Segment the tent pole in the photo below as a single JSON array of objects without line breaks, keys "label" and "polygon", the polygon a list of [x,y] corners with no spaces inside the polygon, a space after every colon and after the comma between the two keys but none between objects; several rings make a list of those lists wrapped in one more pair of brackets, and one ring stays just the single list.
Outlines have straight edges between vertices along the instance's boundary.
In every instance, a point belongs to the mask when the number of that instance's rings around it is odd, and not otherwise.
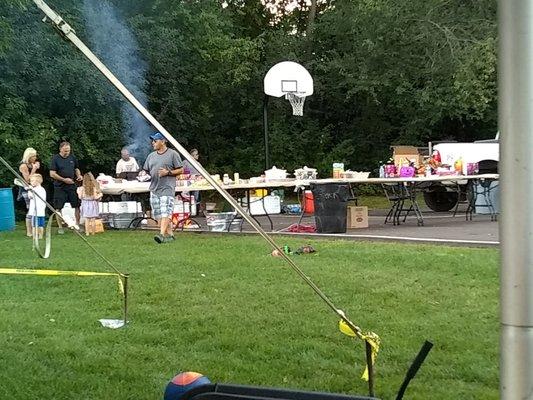
[{"label": "tent pole", "polygon": [[500,290],[500,398],[504,400],[532,398],[533,388],[533,208],[533,118],[531,112],[533,108],[533,0],[499,0],[499,77],[499,129],[502,134],[500,139],[501,215],[500,229],[501,247]]}]

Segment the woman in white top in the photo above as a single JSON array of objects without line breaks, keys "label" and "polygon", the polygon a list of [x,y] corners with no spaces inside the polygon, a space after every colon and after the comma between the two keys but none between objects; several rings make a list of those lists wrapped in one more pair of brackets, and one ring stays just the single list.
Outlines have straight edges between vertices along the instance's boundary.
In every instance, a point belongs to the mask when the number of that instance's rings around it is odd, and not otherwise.
[{"label": "woman in white top", "polygon": [[[30,182],[30,175],[35,174],[40,167],[40,163],[37,159],[37,151],[33,148],[29,147],[24,150],[22,159],[19,166],[19,171],[28,185]],[[18,194],[17,200],[21,201],[24,200],[26,205],[27,210],[29,210],[30,202],[27,190],[20,186]],[[26,218],[26,226],[27,236],[32,237],[32,227],[31,218],[28,212]]]}]

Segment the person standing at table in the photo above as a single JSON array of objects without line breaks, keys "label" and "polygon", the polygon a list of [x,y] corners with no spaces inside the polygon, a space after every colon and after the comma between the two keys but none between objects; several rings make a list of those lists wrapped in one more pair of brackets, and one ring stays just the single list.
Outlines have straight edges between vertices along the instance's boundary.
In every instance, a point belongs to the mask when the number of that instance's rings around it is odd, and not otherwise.
[{"label": "person standing at table", "polygon": [[[191,176],[191,178],[194,176],[199,176],[201,175],[197,169],[187,160],[184,160],[183,165],[184,169],[183,173],[187,175],[187,174]],[[200,207],[200,192],[198,191],[192,191],[191,194],[195,198],[195,202],[198,207]],[[190,150],[191,157],[192,156],[198,163],[199,157],[199,151],[195,148],[194,148]]]},{"label": "person standing at table", "polygon": [[[121,150],[121,159],[117,161],[116,168],[116,174],[117,178],[122,178],[128,180],[134,180],[136,176],[140,169],[138,164],[136,160],[132,155],[131,157],[129,151],[126,147]],[[131,194],[127,193],[121,193],[121,201],[131,201],[133,198]]]},{"label": "person standing at table", "polygon": [[140,168],[135,158],[131,156],[127,148],[123,148],[121,151],[121,159],[117,162],[116,167],[116,176],[120,178],[123,177],[123,173],[130,172],[138,172]]},{"label": "person standing at table", "polygon": [[160,233],[153,238],[158,243],[165,243],[174,240],[171,220],[174,206],[176,182],[176,176],[183,173],[182,160],[178,152],[172,149],[168,148],[165,138],[159,131],[150,136],[154,151],[148,155],[144,164],[143,168],[151,177],[150,188],[150,201],[152,212],[152,217],[157,220],[160,228]]},{"label": "person standing at table", "polygon": [[[71,207],[75,209],[76,224],[79,224],[80,215],[79,208],[79,201],[76,189],[75,181],[82,181],[83,178],[79,169],[78,161],[75,156],[71,154],[71,147],[69,142],[64,141],[59,144],[59,153],[53,156],[50,165],[50,176],[53,180],[54,187],[53,204],[56,210],[60,212],[66,202],[70,203]],[[59,228],[58,233],[63,234],[62,222],[58,216],[57,220]]]},{"label": "person standing at table", "polygon": [[[24,150],[22,159],[19,166],[19,171],[22,175],[26,183],[29,184],[31,175],[37,173],[40,167],[40,163],[37,159],[37,151],[33,148],[29,147]],[[19,187],[19,191],[17,197],[18,201],[24,200],[26,205],[26,209],[29,210],[30,200],[28,195],[28,191],[23,187]],[[31,217],[29,213],[27,213],[26,218],[26,235],[30,238],[32,235],[32,222]]]}]

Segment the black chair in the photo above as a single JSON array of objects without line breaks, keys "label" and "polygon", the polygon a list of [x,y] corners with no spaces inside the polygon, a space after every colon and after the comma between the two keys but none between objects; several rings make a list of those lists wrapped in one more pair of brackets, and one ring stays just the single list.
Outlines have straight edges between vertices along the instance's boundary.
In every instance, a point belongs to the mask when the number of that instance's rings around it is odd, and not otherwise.
[{"label": "black chair", "polygon": [[[172,218],[173,228],[174,231],[180,230],[183,231],[187,227],[192,227],[196,229],[201,229],[201,224],[196,220],[192,218],[192,201],[194,198],[194,194],[185,195],[183,192],[178,194],[179,199],[183,202],[184,208],[187,203],[189,212],[184,212],[185,216],[181,219],[176,219]],[[198,204],[195,205],[198,207]]]},{"label": "black chair", "polygon": [[408,215],[412,212],[414,213],[417,219],[417,226],[424,226],[423,216],[416,200],[416,191],[414,185],[409,186],[409,185],[399,182],[401,183],[383,183],[382,186],[386,197],[391,205],[388,213],[386,216],[384,223],[392,222],[395,225],[400,225],[400,219],[403,215],[403,222],[405,222]]},{"label": "black chair", "polygon": [[356,396],[318,392],[314,392],[273,388],[267,388],[255,386],[233,385],[215,383],[200,386],[185,393],[182,398],[184,400],[281,400],[378,400],[374,397]]}]

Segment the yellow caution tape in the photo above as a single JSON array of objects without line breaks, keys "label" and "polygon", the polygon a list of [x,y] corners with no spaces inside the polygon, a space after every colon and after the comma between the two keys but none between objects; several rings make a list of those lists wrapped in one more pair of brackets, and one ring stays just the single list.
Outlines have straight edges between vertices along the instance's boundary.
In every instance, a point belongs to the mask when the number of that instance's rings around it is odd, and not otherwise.
[{"label": "yellow caution tape", "polygon": [[21,269],[16,269],[0,268],[0,274],[26,275],[34,275],[57,276],[61,275],[78,276],[119,276],[119,274],[115,273],[94,272],[84,271],[73,271],[51,270],[43,270]]},{"label": "yellow caution tape", "polygon": [[[348,336],[353,337],[358,337],[362,340],[369,343],[371,347],[371,355],[372,365],[374,365],[378,354],[381,340],[377,334],[373,332],[369,332],[365,333],[361,332],[355,332],[342,318],[339,322],[339,328],[342,333]],[[368,370],[368,366],[367,364],[361,378],[367,382],[369,378]]]},{"label": "yellow caution tape", "polygon": [[118,279],[118,283],[120,292],[124,295],[124,286],[120,274],[116,273],[99,272],[79,271],[48,270],[18,269],[0,268],[0,274],[17,275],[29,275],[52,276],[76,276],[80,277],[95,276],[116,276]]}]

